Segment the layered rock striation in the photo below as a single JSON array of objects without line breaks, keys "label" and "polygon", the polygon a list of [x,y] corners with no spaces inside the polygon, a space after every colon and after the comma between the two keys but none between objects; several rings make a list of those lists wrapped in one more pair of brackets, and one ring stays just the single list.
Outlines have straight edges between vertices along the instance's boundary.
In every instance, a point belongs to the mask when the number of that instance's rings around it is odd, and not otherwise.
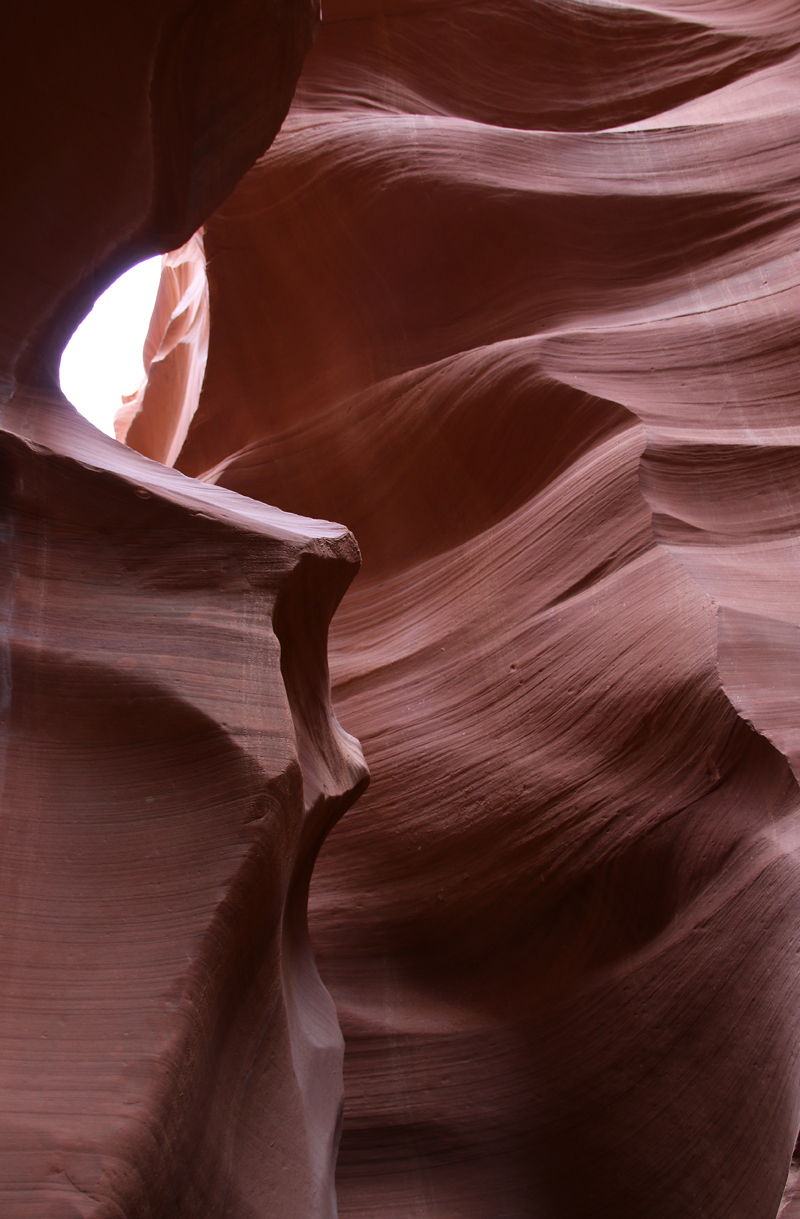
[{"label": "layered rock striation", "polygon": [[205,225],[211,324],[205,384],[175,466],[201,480],[295,511],[343,521],[357,534],[365,563],[333,626],[332,671],[336,711],[361,738],[374,776],[370,792],[327,840],[311,886],[312,937],[346,1037],[346,1105],[338,1175],[340,1215],[493,1219],[575,1215],[775,1219],[800,1123],[798,673],[798,427],[800,11],[790,0],[661,0],[633,5],[547,1],[437,6],[393,0],[330,0],[282,135]]},{"label": "layered rock striation", "polygon": [[327,830],[366,784],[359,746],[331,716],[325,647],[329,617],[358,566],[358,549],[345,528],[297,518],[191,482],[124,449],[91,428],[39,422],[43,401],[19,390],[5,411],[2,444],[5,543],[2,927],[0,1025],[0,1208],[10,1216],[179,1216],[334,1215],[333,1179],[341,1101],[341,1039],[332,1002],[320,982],[308,939],[305,909],[313,861]]}]

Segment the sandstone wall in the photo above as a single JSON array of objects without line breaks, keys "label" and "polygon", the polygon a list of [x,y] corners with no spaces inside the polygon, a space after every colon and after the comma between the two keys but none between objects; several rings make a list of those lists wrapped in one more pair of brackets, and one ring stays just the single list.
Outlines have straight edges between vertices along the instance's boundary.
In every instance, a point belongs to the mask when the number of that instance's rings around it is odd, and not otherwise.
[{"label": "sandstone wall", "polygon": [[145,255],[182,246],[272,139],[284,117],[318,18],[311,5],[275,1],[19,5],[5,20],[2,308],[0,315],[0,472],[2,561],[0,684],[0,1214],[9,1219],[157,1219],[336,1215],[333,1181],[342,1098],[342,1043],[333,1006],[316,970],[305,921],[309,878],[323,836],[367,783],[359,744],[338,726],[330,706],[326,645],[329,619],[359,564],[358,546],[344,526],[297,517],[191,480],[97,433],[62,397],[55,382],[59,354],[71,330],[113,276]]},{"label": "sandstone wall", "polygon": [[437,6],[400,0],[327,0],[321,30],[279,140],[206,224],[211,323],[206,382],[176,467],[201,479],[286,508],[344,521],[358,537],[365,563],[333,626],[332,670],[337,713],[361,737],[374,778],[369,794],[327,840],[311,887],[312,936],[344,1030],[346,1108],[337,1182],[342,1216],[522,1219],[526,1216],[771,1219],[778,1211],[799,1123],[798,655],[798,425],[800,9],[785,0],[661,0],[631,5],[545,1]]}]

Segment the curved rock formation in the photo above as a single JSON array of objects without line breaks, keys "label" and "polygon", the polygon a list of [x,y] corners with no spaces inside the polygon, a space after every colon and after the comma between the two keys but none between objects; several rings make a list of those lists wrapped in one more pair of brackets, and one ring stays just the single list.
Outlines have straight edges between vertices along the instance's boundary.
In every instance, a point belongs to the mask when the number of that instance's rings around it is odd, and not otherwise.
[{"label": "curved rock formation", "polygon": [[38,423],[44,403],[19,391],[4,412],[2,447],[6,549],[5,592],[3,854],[0,1043],[2,1050],[0,1201],[7,1215],[244,1216],[273,1214],[330,1216],[341,1092],[341,1042],[333,1007],[318,977],[308,941],[306,909],[309,876],[323,836],[366,782],[357,742],[343,734],[330,713],[325,646],[329,617],[358,565],[358,551],[346,529],[293,517],[193,483],[127,452],[86,425]]},{"label": "curved rock formation", "polygon": [[323,836],[367,783],[359,744],[340,729],[331,711],[326,644],[330,617],[359,564],[358,548],[345,526],[296,517],[186,478],[105,437],[79,417],[54,386],[54,369],[65,337],[113,275],[146,253],[190,242],[169,258],[157,316],[165,326],[148,358],[151,388],[171,369],[161,400],[173,429],[188,425],[188,404],[200,386],[205,284],[202,251],[192,233],[279,130],[315,23],[313,6],[291,2],[176,3],[51,6],[44,22],[36,6],[18,7],[10,23],[17,125],[5,161],[5,233],[15,250],[3,263],[0,436],[3,561],[0,684],[0,1213],[12,1219],[176,1219],[334,1216],[333,1178],[341,1107],[341,1034],[310,949],[306,919],[309,878]]},{"label": "curved rock formation", "polygon": [[137,391],[124,399],[115,419],[115,434],[117,439],[167,465],[173,465],[180,451],[198,402],[206,367],[209,333],[208,287],[202,233],[198,232],[178,250],[165,255],[156,299],[143,353],[144,379]]},{"label": "curved rock formation", "polygon": [[797,390],[800,11],[793,0],[661,0],[633,5],[547,0],[439,7],[399,0],[332,0],[277,144],[205,225],[212,326],[204,390],[176,464],[184,472],[287,509],[343,520],[360,539],[364,570],[337,617],[331,645],[335,706],[363,741],[374,779],[370,793],[325,844],[312,887],[312,933],[346,1038],[346,1108],[337,1183],[341,1216],[520,1219],[524,1216],[775,1219],[800,1123],[800,874],[797,542],[800,499]]}]

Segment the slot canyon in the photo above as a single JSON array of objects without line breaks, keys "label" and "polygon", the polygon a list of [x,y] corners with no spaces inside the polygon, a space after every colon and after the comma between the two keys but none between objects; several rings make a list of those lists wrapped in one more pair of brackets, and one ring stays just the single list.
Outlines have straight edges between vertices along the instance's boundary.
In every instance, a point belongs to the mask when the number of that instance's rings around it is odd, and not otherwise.
[{"label": "slot canyon", "polygon": [[[785,0],[345,0],[290,0],[81,0],[12,6],[6,21],[0,427],[2,572],[0,686],[0,1213],[5,1219],[644,1219],[800,1219],[800,635],[800,2]],[[58,388],[60,353],[99,295],[130,266],[164,255],[139,389],[119,406],[113,440],[83,418]]]}]

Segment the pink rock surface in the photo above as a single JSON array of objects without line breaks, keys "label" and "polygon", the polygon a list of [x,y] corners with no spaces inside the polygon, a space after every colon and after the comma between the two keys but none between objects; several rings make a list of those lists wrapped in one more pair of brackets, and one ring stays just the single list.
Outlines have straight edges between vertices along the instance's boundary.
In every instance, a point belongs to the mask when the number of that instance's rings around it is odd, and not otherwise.
[{"label": "pink rock surface", "polygon": [[117,439],[167,465],[173,465],[183,443],[198,402],[206,367],[209,335],[208,290],[202,232],[197,232],[182,248],[163,256],[161,277],[143,354],[145,377],[137,392],[124,399],[114,423]]},{"label": "pink rock surface", "polygon": [[123,448],[52,404],[54,418],[41,420],[46,401],[21,389],[4,409],[2,443],[6,545],[5,588],[3,856],[0,1024],[0,1212],[12,1216],[187,1216],[334,1215],[333,1179],[341,1098],[341,1040],[332,1003],[320,981],[308,941],[306,911],[309,876],[323,836],[366,783],[359,744],[341,730],[331,714],[325,648],[328,619],[358,565],[358,549],[344,527],[297,518],[190,481]]},{"label": "pink rock surface", "polygon": [[800,94],[800,8],[787,0],[681,0],[632,5],[572,3],[430,5],[331,0],[281,137],[206,224],[211,326],[205,385],[176,465],[185,472],[287,509],[344,521],[359,538],[365,566],[335,621],[331,657],[336,712],[361,737],[374,779],[369,793],[327,840],[311,886],[312,937],[345,1034],[345,1118],[338,1172],[339,1212],[350,1219],[520,1219],[524,1216],[775,1219],[800,1125],[800,881],[798,521],[800,517],[800,404],[797,387]]}]

